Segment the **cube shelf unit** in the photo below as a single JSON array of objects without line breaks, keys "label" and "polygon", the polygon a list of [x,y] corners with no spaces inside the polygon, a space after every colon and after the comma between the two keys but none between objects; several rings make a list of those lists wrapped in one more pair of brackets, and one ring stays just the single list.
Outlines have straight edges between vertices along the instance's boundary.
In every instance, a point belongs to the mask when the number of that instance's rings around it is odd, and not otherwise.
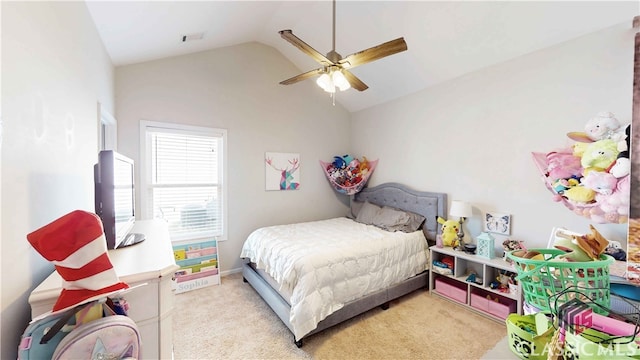
[{"label": "cube shelf unit", "polygon": [[[522,314],[522,296],[521,285],[518,284],[516,293],[506,293],[490,288],[490,283],[498,277],[500,270],[516,272],[512,265],[501,258],[490,259],[454,250],[450,247],[443,247],[431,246],[430,250],[429,281],[429,292],[462,305],[473,311],[497,321],[504,322],[509,313],[515,313]],[[433,261],[440,261],[448,256],[454,259],[454,270],[452,275],[439,274],[434,269]],[[482,284],[465,281],[472,270],[482,279]]]},{"label": "cube shelf unit", "polygon": [[176,294],[208,286],[216,285],[220,283],[220,278],[218,261],[217,240],[207,240],[205,241],[199,241],[173,242],[173,250],[176,263],[180,268],[174,273],[173,289]]}]

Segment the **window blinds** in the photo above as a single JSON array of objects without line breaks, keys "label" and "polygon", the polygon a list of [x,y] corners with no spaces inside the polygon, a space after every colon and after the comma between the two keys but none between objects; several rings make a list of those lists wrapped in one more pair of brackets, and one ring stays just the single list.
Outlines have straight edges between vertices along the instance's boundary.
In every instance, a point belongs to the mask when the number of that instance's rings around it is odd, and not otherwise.
[{"label": "window blinds", "polygon": [[222,154],[224,137],[194,134],[186,131],[148,128],[147,134],[150,163],[148,167],[150,173],[147,197],[154,218],[162,218],[168,222],[172,240],[215,236],[220,238],[224,229],[223,192],[222,181],[223,163]]}]

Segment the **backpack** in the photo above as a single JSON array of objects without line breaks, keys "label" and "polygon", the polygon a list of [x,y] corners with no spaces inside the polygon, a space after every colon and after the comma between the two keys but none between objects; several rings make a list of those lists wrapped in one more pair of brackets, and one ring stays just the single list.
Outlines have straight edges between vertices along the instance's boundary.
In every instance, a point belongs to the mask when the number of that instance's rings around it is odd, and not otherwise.
[{"label": "backpack", "polygon": [[[18,349],[18,360],[41,359],[135,359],[140,357],[140,334],[135,322],[124,314],[124,307],[113,303],[110,298],[106,301],[100,300],[80,305],[67,311],[34,319],[28,326],[22,336]],[[122,299],[120,304],[125,303]]]}]

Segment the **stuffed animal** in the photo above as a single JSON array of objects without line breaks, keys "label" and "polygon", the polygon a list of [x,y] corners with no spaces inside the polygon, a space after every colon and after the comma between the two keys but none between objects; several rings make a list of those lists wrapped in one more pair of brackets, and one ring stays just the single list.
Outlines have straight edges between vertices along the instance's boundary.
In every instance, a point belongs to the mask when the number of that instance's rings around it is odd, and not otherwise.
[{"label": "stuffed animal", "polygon": [[631,166],[629,158],[630,151],[630,133],[631,129],[629,124],[625,130],[626,137],[624,141],[618,142],[618,147],[619,153],[617,158],[615,162],[609,170],[609,172],[617,178],[621,178],[629,174]]},{"label": "stuffed animal", "polygon": [[437,221],[441,226],[442,234],[441,234],[443,246],[457,247],[460,240],[458,236],[458,232],[461,225],[459,221],[453,220],[446,220],[438,215]]},{"label": "stuffed animal", "polygon": [[593,225],[590,225],[591,234],[577,235],[572,236],[575,241],[582,250],[593,260],[598,260],[600,256],[604,251],[607,246],[609,245],[609,241],[601,235]]},{"label": "stuffed animal", "polygon": [[600,112],[594,117],[588,120],[588,121],[585,125],[585,132],[571,132],[566,135],[573,140],[580,142],[588,143],[606,139],[611,139],[617,142],[618,141],[624,140],[623,136],[624,130],[612,112]]},{"label": "stuffed animal", "polygon": [[587,187],[583,186],[575,186],[570,188],[563,191],[562,196],[571,202],[575,204],[583,204],[581,205],[593,203],[595,199],[596,193],[595,191]]},{"label": "stuffed animal", "polygon": [[626,253],[622,247],[621,243],[617,241],[609,241],[609,245],[605,248],[604,253],[609,255],[613,257],[615,259],[619,261],[626,261]]},{"label": "stuffed animal", "polygon": [[591,261],[591,257],[580,247],[575,239],[571,237],[556,236],[553,246],[557,249],[561,250],[566,253],[558,256],[557,259],[564,259],[570,261],[581,261],[579,262]]},{"label": "stuffed animal", "polygon": [[616,188],[614,192],[608,195],[598,194],[595,199],[604,214],[604,221],[611,223],[624,223],[628,219],[630,200],[630,176],[628,175],[617,181]]},{"label": "stuffed animal", "polygon": [[563,194],[564,191],[580,184],[580,180],[576,178],[571,178],[569,179],[558,179],[554,181],[551,185],[554,191],[559,194]]},{"label": "stuffed animal", "polygon": [[332,164],[333,164],[334,168],[338,169],[342,169],[346,167],[347,163],[341,156],[334,156],[334,160]]},{"label": "stuffed animal", "polygon": [[363,155],[361,162],[360,160],[359,170],[360,172],[363,176],[368,173],[370,169],[370,165],[368,159],[364,156]]},{"label": "stuffed animal", "polygon": [[581,159],[581,164],[584,169],[583,176],[589,171],[595,170],[600,171],[606,171],[616,160],[619,153],[617,143],[610,139],[603,139],[590,144],[586,148]]},{"label": "stuffed animal", "polygon": [[611,195],[615,191],[618,180],[615,176],[610,173],[606,172],[596,171],[592,171],[587,173],[587,175],[583,177],[581,182],[584,186],[593,190],[598,194],[607,195]]},{"label": "stuffed animal", "polygon": [[613,165],[610,168],[608,172],[617,178],[622,178],[630,174],[631,165],[629,157],[618,157]]},{"label": "stuffed animal", "polygon": [[547,161],[547,177],[552,181],[560,179],[578,178],[582,176],[582,171],[581,158],[574,155],[570,149],[563,151],[555,151],[551,152],[546,155]]},{"label": "stuffed animal", "polygon": [[621,126],[619,122],[611,112],[600,112],[586,123],[585,127],[585,131],[588,137],[593,141],[598,141],[604,139],[611,139],[617,142],[618,141],[623,140],[623,136]]}]

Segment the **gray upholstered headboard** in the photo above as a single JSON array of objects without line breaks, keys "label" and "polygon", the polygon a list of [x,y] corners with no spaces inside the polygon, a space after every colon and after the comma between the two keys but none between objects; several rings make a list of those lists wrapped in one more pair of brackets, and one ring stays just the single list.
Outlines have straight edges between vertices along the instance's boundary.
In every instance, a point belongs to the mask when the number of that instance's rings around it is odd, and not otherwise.
[{"label": "gray upholstered headboard", "polygon": [[428,239],[435,240],[437,234],[440,228],[436,220],[438,215],[446,219],[447,198],[447,194],[443,193],[418,191],[411,189],[404,185],[397,183],[385,183],[374,187],[364,189],[352,197],[350,201],[358,201],[362,202],[367,201],[382,206],[388,206],[403,210],[410,211],[424,216],[426,220],[424,225],[424,229]]}]

